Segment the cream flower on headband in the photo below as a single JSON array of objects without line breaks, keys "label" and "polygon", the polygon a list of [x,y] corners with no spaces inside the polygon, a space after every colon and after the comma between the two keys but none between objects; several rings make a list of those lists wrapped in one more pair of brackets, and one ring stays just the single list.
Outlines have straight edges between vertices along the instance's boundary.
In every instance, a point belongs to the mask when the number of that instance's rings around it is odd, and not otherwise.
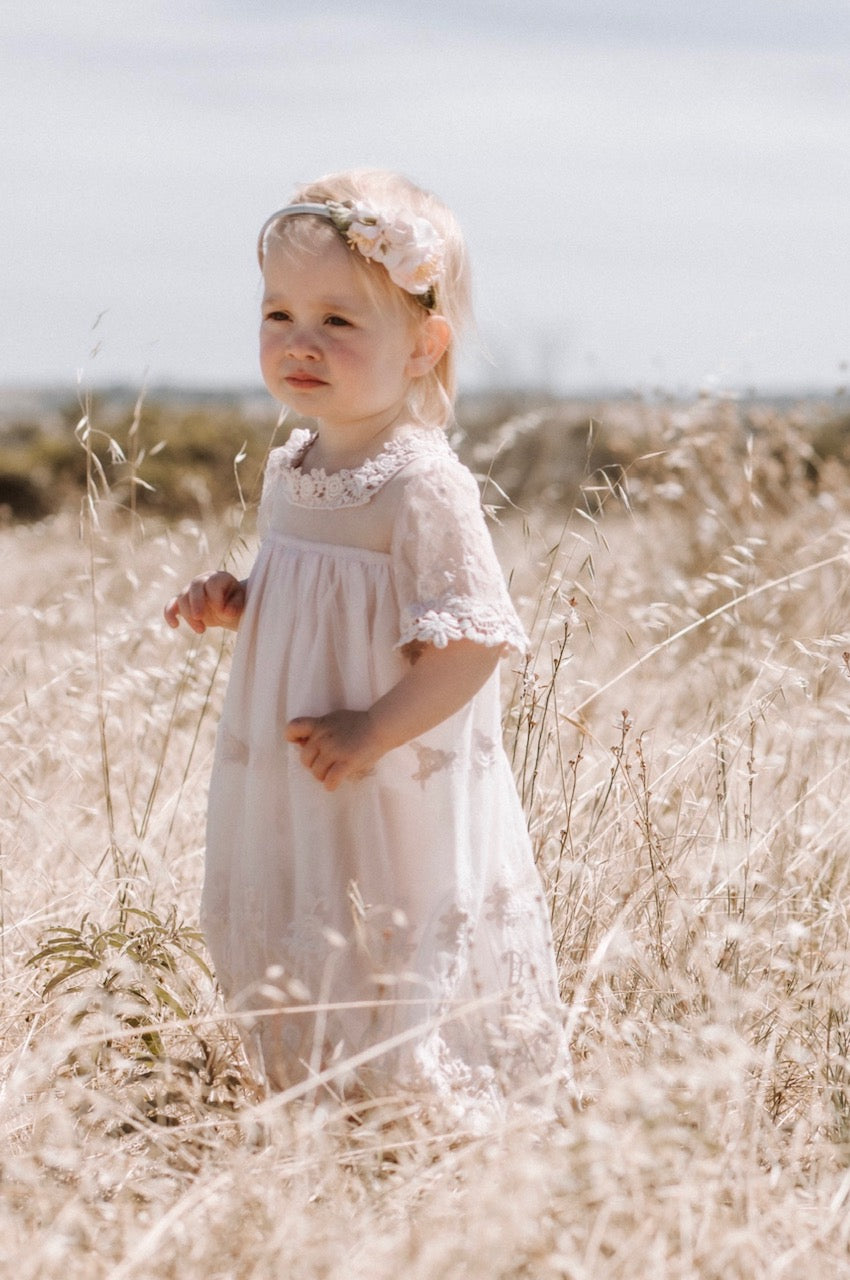
[{"label": "cream flower on headband", "polygon": [[[337,206],[340,212],[340,227],[349,243],[368,259],[376,261],[384,266],[393,282],[408,293],[419,295],[425,294],[435,285],[443,268],[443,242],[436,230],[427,220],[418,217],[406,218],[400,215],[385,217],[359,203],[350,208]],[[331,214],[336,223],[336,208]]]}]

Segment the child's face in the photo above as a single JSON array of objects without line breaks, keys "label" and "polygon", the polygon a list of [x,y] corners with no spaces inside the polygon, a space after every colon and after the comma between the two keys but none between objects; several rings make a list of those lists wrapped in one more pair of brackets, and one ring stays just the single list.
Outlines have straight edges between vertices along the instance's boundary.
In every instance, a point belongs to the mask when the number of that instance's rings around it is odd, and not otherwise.
[{"label": "child's face", "polygon": [[403,408],[412,377],[418,376],[417,327],[400,302],[369,290],[351,260],[351,251],[340,241],[332,240],[315,254],[271,242],[264,263],[264,293],[260,337],[260,362],[264,380],[273,397],[300,414],[334,426],[379,431],[397,419]]}]

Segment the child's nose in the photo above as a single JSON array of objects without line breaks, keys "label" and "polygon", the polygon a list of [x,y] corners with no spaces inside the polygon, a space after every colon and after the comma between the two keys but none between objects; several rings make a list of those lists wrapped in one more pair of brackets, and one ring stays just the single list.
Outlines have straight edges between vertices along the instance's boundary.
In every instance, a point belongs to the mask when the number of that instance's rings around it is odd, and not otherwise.
[{"label": "child's nose", "polygon": [[289,334],[288,348],[289,354],[296,358],[316,358],[320,353],[317,341],[312,331],[302,326],[293,326]]}]

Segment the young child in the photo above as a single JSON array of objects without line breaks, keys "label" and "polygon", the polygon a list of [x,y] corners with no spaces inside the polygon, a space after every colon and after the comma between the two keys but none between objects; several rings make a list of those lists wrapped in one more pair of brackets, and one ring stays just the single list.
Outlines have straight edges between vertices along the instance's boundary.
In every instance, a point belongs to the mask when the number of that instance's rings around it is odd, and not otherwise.
[{"label": "young child", "polygon": [[219,732],[209,802],[203,924],[222,988],[244,1027],[249,1054],[272,1088],[283,1090],[314,1079],[340,1093],[400,1085],[442,1095],[494,1093],[556,1070],[562,1031],[549,919],[511,771],[501,744],[498,660],[527,644],[494,554],[475,482],[446,441],[455,387],[454,340],[469,308],[466,251],[454,217],[442,203],[397,175],[368,171],[334,175],[302,189],[261,228],[258,252],[264,280],[259,359],[267,388],[283,405],[316,422],[314,430],[296,429],[269,457],[259,515],[262,544],[247,582],[220,571],[197,578],[164,610],[169,625],[239,629]]}]

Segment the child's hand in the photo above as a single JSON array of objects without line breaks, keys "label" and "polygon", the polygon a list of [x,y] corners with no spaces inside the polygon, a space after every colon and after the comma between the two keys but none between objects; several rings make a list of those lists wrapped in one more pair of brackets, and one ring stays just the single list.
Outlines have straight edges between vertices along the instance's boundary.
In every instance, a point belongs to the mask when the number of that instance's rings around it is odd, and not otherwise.
[{"label": "child's hand", "polygon": [[245,605],[246,594],[245,583],[238,580],[229,572],[215,571],[197,577],[180,593],[169,602],[164,611],[164,617],[170,627],[177,628],[181,617],[194,632],[201,634],[210,626],[220,626],[236,630]]},{"label": "child's hand", "polygon": [[465,706],[495,670],[501,654],[500,646],[486,646],[470,640],[456,640],[441,649],[426,643],[407,673],[366,711],[337,711],[321,717],[299,717],[289,722],[285,732],[287,740],[299,746],[302,764],[329,790],[334,790],[343,779],[363,777],[385,753],[410,741],[431,729]]},{"label": "child's hand", "polygon": [[331,792],[345,779],[363,777],[383,753],[378,744],[369,712],[341,710],[321,717],[298,717],[287,724],[285,732],[286,740],[299,746],[302,764]]}]

